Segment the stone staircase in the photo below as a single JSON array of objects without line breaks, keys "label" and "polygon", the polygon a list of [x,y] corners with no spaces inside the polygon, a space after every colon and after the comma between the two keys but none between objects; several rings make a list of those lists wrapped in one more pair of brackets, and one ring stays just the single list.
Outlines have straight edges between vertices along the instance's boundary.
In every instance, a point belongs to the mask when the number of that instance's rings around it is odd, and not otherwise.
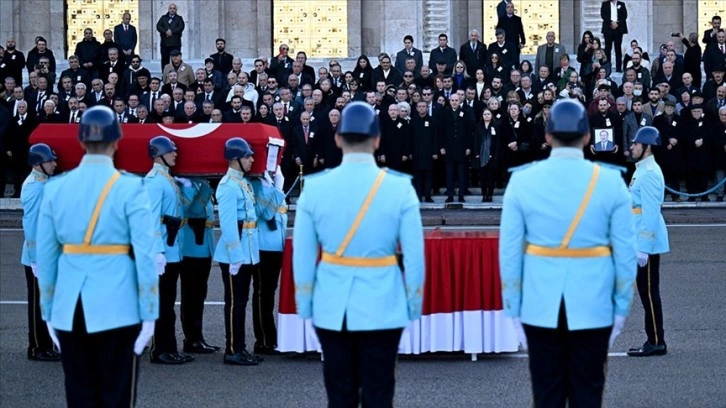
[{"label": "stone staircase", "polygon": [[[598,36],[602,26],[602,21],[600,15],[600,9],[602,2],[601,0],[581,0],[581,25],[582,23],[581,32],[583,33],[588,30]],[[581,38],[577,38],[576,41],[579,44]]]},{"label": "stone staircase", "polygon": [[438,46],[438,35],[443,32],[449,32],[450,28],[450,8],[451,2],[448,0],[425,0],[423,8],[423,50],[429,50]]}]

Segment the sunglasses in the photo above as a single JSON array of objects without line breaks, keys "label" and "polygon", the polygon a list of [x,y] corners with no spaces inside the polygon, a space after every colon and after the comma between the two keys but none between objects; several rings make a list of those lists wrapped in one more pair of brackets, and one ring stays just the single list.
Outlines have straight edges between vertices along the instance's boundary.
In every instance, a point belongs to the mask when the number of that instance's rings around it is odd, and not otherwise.
[{"label": "sunglasses", "polygon": [[404,75],[404,77],[410,78],[414,76],[412,75]]}]

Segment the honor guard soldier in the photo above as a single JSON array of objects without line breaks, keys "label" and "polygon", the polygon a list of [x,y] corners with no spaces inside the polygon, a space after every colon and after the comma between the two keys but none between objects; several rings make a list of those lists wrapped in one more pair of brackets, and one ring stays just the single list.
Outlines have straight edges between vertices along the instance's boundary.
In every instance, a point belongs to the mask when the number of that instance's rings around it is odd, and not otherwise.
[{"label": "honor guard soldier", "polygon": [[635,239],[630,197],[618,171],[583,159],[583,147],[589,144],[590,134],[587,115],[581,104],[573,100],[562,100],[554,103],[546,129],[546,142],[553,147],[549,159],[514,169],[504,197],[500,231],[499,257],[505,315],[513,319],[518,339],[525,349],[529,348],[529,362],[535,407],[582,407],[600,407],[602,402],[607,352],[622,329],[632,297],[635,274]]},{"label": "honor guard soldier", "polygon": [[226,141],[224,156],[229,166],[227,173],[220,181],[216,193],[221,234],[213,259],[219,263],[224,286],[226,347],[223,362],[227,364],[248,366],[260,364],[262,358],[252,355],[246,350],[245,335],[246,306],[248,300],[250,283],[260,261],[258,232],[254,193],[246,176],[250,172],[253,161],[253,151],[245,140],[239,137],[234,137]]},{"label": "honor guard soldier", "polygon": [[[380,128],[376,112],[365,102],[353,102],[344,109],[335,141],[344,154],[341,166],[308,178],[298,203],[293,238],[293,264],[297,310],[299,316],[304,319],[312,318],[324,354],[323,375],[330,407],[356,407],[361,402],[364,407],[393,407],[396,356],[403,329],[421,316],[424,281],[424,242],[418,199],[409,177],[377,166],[373,155],[380,145]],[[395,255],[399,245],[403,254],[403,273]],[[318,263],[319,249],[323,253]]]},{"label": "honor guard soldier", "polygon": [[255,354],[278,354],[277,348],[277,333],[274,314],[275,295],[282,265],[282,259],[288,218],[287,213],[286,197],[282,190],[285,181],[279,165],[273,179],[267,171],[263,177],[257,177],[250,180],[255,196],[255,201],[258,217],[258,226],[260,257],[259,267],[255,271],[253,278],[253,325],[256,341],[254,349]]},{"label": "honor guard soldier", "polygon": [[38,224],[37,257],[42,316],[48,324],[50,335],[60,350],[65,377],[67,405],[71,407],[102,406],[135,406],[138,372],[138,359],[153,333],[154,323],[158,316],[158,272],[153,250],[155,238],[148,196],[141,178],[116,171],[112,160],[122,134],[116,116],[109,107],[96,106],[85,110],[80,122],[79,139],[86,153],[77,168],[48,182],[45,186]]},{"label": "honor guard soldier", "polygon": [[[152,363],[167,364],[181,364],[195,360],[192,356],[178,352],[175,325],[176,320],[175,307],[178,280],[182,270],[181,257],[181,243],[183,239],[182,227],[184,223],[184,219],[181,188],[170,174],[170,170],[176,163],[177,149],[172,140],[165,136],[156,136],[149,141],[148,152],[154,163],[152,168],[143,180],[147,189],[155,224],[158,228],[157,234],[164,246],[158,246],[164,254],[166,265],[159,278],[159,293],[160,301],[159,318],[155,328],[150,355]],[[183,179],[178,184],[190,182]]]},{"label": "honor guard soldier", "polygon": [[36,248],[37,224],[45,184],[55,171],[57,156],[47,144],[39,143],[30,147],[28,155],[28,162],[32,169],[31,173],[24,181],[20,196],[23,209],[23,215],[22,222],[25,240],[22,248],[21,262],[24,267],[28,294],[28,309],[29,345],[27,351],[28,359],[39,361],[60,361],[61,357],[54,349],[46,324],[42,321],[40,307],[40,297],[37,279],[37,255]]},{"label": "honor guard soldier", "polygon": [[212,202],[213,192],[208,182],[203,179],[193,179],[189,181],[183,180],[182,191],[184,195],[184,211],[186,218],[186,224],[183,228],[182,259],[181,286],[181,302],[180,315],[184,336],[184,353],[211,353],[219,351],[220,347],[209,345],[205,340],[203,334],[203,325],[204,303],[207,297],[208,279],[210,274],[215,246],[214,237],[214,206]]},{"label": "honor guard soldier", "polygon": [[630,349],[627,355],[641,357],[645,356],[666,355],[667,347],[664,338],[662,307],[659,288],[660,275],[659,271],[660,254],[669,252],[669,242],[667,228],[661,213],[661,206],[664,200],[665,188],[664,176],[652,153],[653,146],[660,147],[660,134],[656,128],[647,126],[639,129],[630,147],[631,155],[634,159],[636,168],[630,186],[635,223],[637,259],[637,287],[644,310],[645,327],[647,339],[642,347]]}]

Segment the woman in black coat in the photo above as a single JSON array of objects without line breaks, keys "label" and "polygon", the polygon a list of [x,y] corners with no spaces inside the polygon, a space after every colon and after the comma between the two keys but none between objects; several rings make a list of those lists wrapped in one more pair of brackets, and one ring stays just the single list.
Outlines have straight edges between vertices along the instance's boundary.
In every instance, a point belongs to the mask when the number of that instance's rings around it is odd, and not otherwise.
[{"label": "woman in black coat", "polygon": [[373,69],[367,56],[362,54],[358,59],[355,69],[353,71],[353,77],[357,80],[362,91],[366,91],[370,90],[370,84],[372,76]]},{"label": "woman in black coat", "polygon": [[475,160],[480,172],[480,182],[482,198],[482,202],[492,202],[493,191],[497,174],[498,159],[500,151],[500,136],[498,129],[497,122],[489,109],[484,109],[481,117],[475,127],[475,143],[473,152]]},{"label": "woman in black coat", "polygon": [[508,106],[508,114],[501,126],[503,150],[507,152],[507,160],[506,168],[516,167],[531,161],[532,125],[532,118],[524,118],[521,112],[521,106],[517,103],[513,103]]}]

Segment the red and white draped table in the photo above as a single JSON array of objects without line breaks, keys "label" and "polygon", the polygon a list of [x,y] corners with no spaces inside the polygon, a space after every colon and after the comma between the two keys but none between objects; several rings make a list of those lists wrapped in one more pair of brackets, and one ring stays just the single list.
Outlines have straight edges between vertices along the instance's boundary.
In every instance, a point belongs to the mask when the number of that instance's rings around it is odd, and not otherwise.
[{"label": "red and white draped table", "polygon": [[[447,231],[435,230],[425,235],[426,276],[422,317],[410,323],[403,333],[399,348],[399,354],[416,354],[428,352],[463,352],[471,354],[497,352],[514,352],[518,350],[518,344],[511,319],[505,317],[502,308],[501,289],[498,262],[498,234],[493,232],[473,231]],[[279,294],[278,317],[278,350],[285,352],[295,352],[322,351],[311,320],[301,319],[296,313],[292,264],[292,241],[288,239],[285,246]]]}]

